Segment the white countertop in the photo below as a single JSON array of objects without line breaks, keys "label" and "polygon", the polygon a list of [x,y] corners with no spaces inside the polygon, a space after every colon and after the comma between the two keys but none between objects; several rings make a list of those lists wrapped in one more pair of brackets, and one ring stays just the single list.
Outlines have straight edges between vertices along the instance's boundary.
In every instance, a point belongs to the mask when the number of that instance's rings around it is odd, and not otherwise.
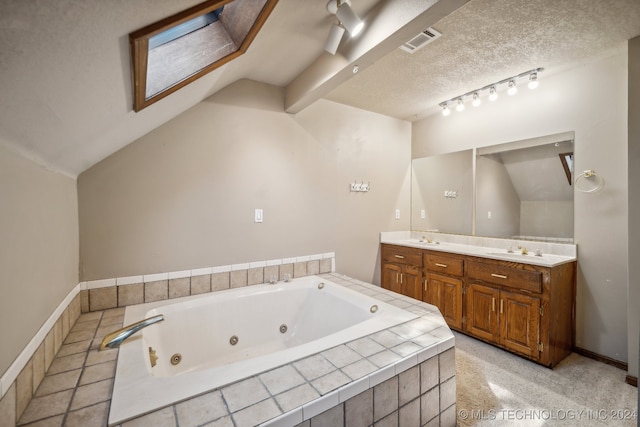
[{"label": "white countertop", "polygon": [[537,242],[520,242],[519,245],[527,248],[529,254],[523,255],[514,242],[513,253],[508,252],[508,247],[500,248],[485,246],[454,243],[438,241],[434,238],[431,243],[420,239],[412,238],[398,238],[398,233],[381,233],[380,243],[382,243],[452,253],[499,260],[512,261],[527,264],[549,267],[552,267],[577,260],[576,256],[549,254],[542,252],[541,256],[534,255],[538,247]]}]

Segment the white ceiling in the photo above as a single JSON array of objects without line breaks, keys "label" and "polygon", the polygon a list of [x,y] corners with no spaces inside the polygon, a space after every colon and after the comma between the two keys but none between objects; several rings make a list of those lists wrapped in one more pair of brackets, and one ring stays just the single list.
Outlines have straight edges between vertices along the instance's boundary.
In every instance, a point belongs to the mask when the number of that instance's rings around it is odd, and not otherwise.
[{"label": "white ceiling", "polygon": [[[196,0],[31,0],[0,0],[0,144],[18,152],[50,168],[74,176],[238,79],[246,78],[285,87],[314,65],[324,53],[324,42],[334,18],[326,12],[326,0],[281,0],[246,54],[137,114],[132,111],[128,33],[200,2]],[[373,65],[361,67],[361,71],[325,94],[325,98],[402,119],[415,120],[436,111],[438,102],[535,67],[545,67],[539,78],[544,85],[544,76],[587,62],[624,46],[625,41],[640,34],[640,0],[469,0],[440,0],[439,4],[451,4],[450,9],[460,8],[431,25],[444,35],[412,56],[396,48],[380,47],[373,57]],[[415,0],[352,0],[353,9],[370,24],[385,19],[385,11],[399,5],[421,3]]]}]

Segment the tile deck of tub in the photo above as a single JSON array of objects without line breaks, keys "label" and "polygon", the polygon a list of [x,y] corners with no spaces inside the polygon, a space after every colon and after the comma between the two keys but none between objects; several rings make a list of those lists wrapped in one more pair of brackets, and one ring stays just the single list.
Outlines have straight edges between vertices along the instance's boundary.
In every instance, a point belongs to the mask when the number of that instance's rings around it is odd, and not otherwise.
[{"label": "tile deck of tub", "polygon": [[[445,397],[440,390],[440,410],[455,405],[455,369],[453,361],[454,337],[435,307],[430,305],[336,273],[320,275],[331,281],[419,315],[415,319],[220,388],[165,407],[121,424],[122,427],[151,425],[158,426],[188,426],[192,425],[229,426],[293,426],[305,422],[345,402],[357,400],[372,388],[385,389],[392,379],[412,369],[418,373],[416,381],[421,381],[421,365],[438,355],[452,359],[440,367],[440,380],[452,378]],[[106,426],[107,422],[118,350],[97,351],[103,335],[123,326],[124,308],[82,314],[72,329],[38,389],[19,421],[18,426]],[[400,387],[396,378],[395,383],[396,396]],[[422,398],[428,394],[426,389]]]}]

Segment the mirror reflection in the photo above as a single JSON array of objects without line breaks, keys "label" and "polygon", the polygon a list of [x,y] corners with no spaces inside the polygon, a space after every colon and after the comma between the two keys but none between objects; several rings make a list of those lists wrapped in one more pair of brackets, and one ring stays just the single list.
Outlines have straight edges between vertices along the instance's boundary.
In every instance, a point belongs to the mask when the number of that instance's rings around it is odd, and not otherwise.
[{"label": "mirror reflection", "polygon": [[412,160],[412,226],[413,230],[430,231],[437,231],[458,234],[472,234],[473,188],[473,154],[472,150],[463,151]]},{"label": "mirror reflection", "polygon": [[573,241],[573,132],[553,135],[487,147],[477,148],[475,156],[470,150],[412,160],[412,230],[474,235],[480,236],[569,243]]}]

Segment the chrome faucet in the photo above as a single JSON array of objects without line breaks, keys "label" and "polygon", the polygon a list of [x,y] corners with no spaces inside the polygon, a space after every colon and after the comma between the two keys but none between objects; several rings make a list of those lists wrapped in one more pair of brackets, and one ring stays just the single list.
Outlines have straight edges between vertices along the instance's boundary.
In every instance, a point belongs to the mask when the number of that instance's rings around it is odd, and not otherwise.
[{"label": "chrome faucet", "polygon": [[103,350],[107,347],[112,348],[118,348],[122,342],[138,331],[146,327],[164,320],[164,316],[160,314],[129,325],[110,333],[105,336],[100,345],[99,350]]}]

